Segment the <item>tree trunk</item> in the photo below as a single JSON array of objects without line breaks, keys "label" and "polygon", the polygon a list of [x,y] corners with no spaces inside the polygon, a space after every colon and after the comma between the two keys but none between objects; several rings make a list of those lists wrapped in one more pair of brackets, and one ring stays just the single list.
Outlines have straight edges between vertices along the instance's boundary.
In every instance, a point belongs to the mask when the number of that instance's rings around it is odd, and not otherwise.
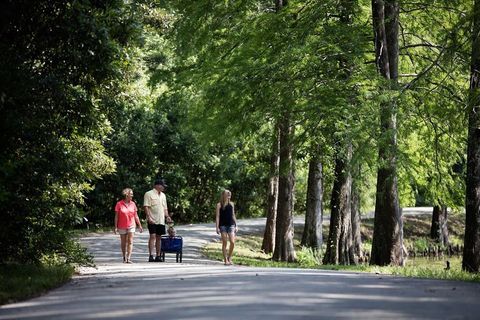
[{"label": "tree trunk", "polygon": [[360,194],[356,182],[356,178],[352,178],[351,210],[352,230],[352,235],[353,247],[354,255],[357,261],[363,261],[362,241],[361,236],[361,223],[360,200]]},{"label": "tree trunk", "polygon": [[269,184],[268,188],[267,211],[267,217],[263,240],[262,245],[262,250],[266,253],[272,253],[274,250],[275,228],[277,212],[278,194],[279,156],[279,135],[278,122],[275,126],[275,131],[273,141],[271,158],[270,159],[270,163]]},{"label": "tree trunk", "polygon": [[430,237],[436,241],[443,246],[447,245],[449,241],[448,238],[449,234],[448,233],[447,220],[448,216],[447,207],[444,205],[437,205],[433,207],[432,219]]},{"label": "tree trunk", "polygon": [[[293,214],[294,198],[293,200],[294,190],[294,175],[292,153],[292,146],[293,128],[291,124],[290,112],[287,108],[283,110],[279,124],[280,157],[279,168],[279,182],[278,193],[277,216],[276,224],[275,245],[274,251],[272,259],[278,261],[283,261],[292,262],[296,260],[293,239],[294,235]],[[277,14],[287,4],[287,0],[275,0],[275,7]]]},{"label": "tree trunk", "polygon": [[465,206],[466,210],[465,233],[462,269],[471,272],[480,272],[480,105],[480,34],[480,0],[475,0],[474,4],[473,21],[473,33],[471,59],[471,65],[470,86],[468,112],[467,162],[466,187],[466,202]]},{"label": "tree trunk", "polygon": [[[396,164],[397,141],[396,136],[396,101],[381,102],[380,111],[380,124],[381,134],[379,142],[379,165],[377,177],[374,230],[370,263],[376,265],[403,265],[404,261],[403,248],[403,229],[402,214],[399,204],[397,185]],[[396,90],[398,77],[398,28],[399,8],[397,0],[372,0],[372,12],[377,70],[385,79],[390,80],[390,89]]]},{"label": "tree trunk", "polygon": [[352,155],[352,147],[349,142],[344,154],[338,153],[335,160],[335,175],[331,201],[331,212],[329,234],[326,251],[323,262],[325,264],[340,264],[345,265],[357,263],[354,256],[352,237],[351,214],[351,188],[352,180],[349,166]]},{"label": "tree trunk", "polygon": [[293,209],[294,201],[293,197],[294,187],[294,178],[292,152],[292,143],[293,129],[291,124],[289,111],[285,111],[280,121],[280,153],[278,203],[277,214],[276,227],[275,246],[272,260],[292,262],[296,260],[293,239],[294,235],[293,214]]},{"label": "tree trunk", "polygon": [[321,249],[323,241],[322,227],[323,217],[323,210],[322,206],[323,196],[322,179],[323,181],[322,164],[316,156],[310,160],[309,165],[307,188],[305,223],[301,244],[304,246],[316,249]]},{"label": "tree trunk", "polygon": [[286,6],[288,1],[286,0],[275,0],[275,2],[276,12],[277,12],[283,8],[285,6]]}]

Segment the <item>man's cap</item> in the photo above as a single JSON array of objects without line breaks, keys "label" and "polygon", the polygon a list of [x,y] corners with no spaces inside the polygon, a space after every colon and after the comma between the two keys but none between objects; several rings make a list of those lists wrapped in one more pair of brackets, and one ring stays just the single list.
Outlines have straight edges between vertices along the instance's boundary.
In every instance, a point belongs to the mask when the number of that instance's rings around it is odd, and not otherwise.
[{"label": "man's cap", "polygon": [[154,183],[154,185],[160,185],[164,187],[168,187],[167,186],[164,180],[162,179],[156,179]]}]

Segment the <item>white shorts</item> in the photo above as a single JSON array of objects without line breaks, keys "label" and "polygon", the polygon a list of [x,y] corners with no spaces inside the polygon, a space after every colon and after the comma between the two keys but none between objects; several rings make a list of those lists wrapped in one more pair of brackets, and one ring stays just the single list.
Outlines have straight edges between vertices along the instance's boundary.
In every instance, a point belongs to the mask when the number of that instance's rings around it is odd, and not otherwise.
[{"label": "white shorts", "polygon": [[124,235],[128,233],[135,233],[136,229],[135,231],[135,226],[132,226],[132,227],[125,229],[117,229],[117,231],[120,235]]}]

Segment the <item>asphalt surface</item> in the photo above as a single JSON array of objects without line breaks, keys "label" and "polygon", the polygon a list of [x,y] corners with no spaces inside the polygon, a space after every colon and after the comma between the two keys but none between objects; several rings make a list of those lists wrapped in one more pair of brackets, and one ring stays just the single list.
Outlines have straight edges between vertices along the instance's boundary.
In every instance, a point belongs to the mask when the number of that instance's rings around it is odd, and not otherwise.
[{"label": "asphalt surface", "polygon": [[[123,264],[119,248],[119,236],[111,234],[92,234],[81,240],[95,256],[97,268],[84,268],[69,283],[42,296],[19,303],[0,306],[0,319],[260,319],[264,320],[273,319],[480,319],[480,283],[415,279],[372,274],[299,269],[257,268],[238,266],[225,266],[220,262],[207,260],[200,255],[200,248],[210,241],[219,240],[212,224],[176,226],[177,232],[184,240],[184,254],[183,263],[175,263],[175,254],[166,254],[166,263],[148,263],[146,252],[148,233],[137,233],[134,243],[133,264]],[[265,219],[241,220],[240,233],[249,233],[263,227]]]}]

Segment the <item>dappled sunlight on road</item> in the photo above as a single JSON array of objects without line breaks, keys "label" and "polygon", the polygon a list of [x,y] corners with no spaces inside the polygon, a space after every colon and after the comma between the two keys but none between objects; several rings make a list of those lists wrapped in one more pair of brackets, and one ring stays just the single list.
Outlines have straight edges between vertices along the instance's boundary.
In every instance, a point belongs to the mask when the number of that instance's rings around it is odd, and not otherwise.
[{"label": "dappled sunlight on road", "polygon": [[[68,285],[42,298],[11,306],[19,311],[17,319],[33,317],[80,319],[153,319],[157,317],[179,319],[224,319],[227,312],[234,312],[230,318],[240,319],[317,318],[319,314],[324,319],[359,317],[365,319],[373,314],[378,318],[429,318],[442,309],[449,309],[451,286],[444,286],[434,294],[425,295],[425,290],[411,290],[419,285],[425,286],[420,279],[406,282],[402,279],[391,277],[381,280],[378,276],[349,273],[335,273],[324,271],[250,268],[166,263],[144,270],[140,268],[123,273],[102,273],[98,277],[78,278]],[[462,301],[456,301],[458,310],[470,310],[476,304],[475,297],[470,296],[468,287],[459,292],[463,297]],[[62,310],[62,306],[69,306],[69,312]],[[432,288],[438,282],[431,281]]]},{"label": "dappled sunlight on road", "polygon": [[[147,250],[148,232],[137,233],[134,241],[133,264],[122,264],[119,243],[119,236],[112,233],[92,234],[83,238],[82,242],[95,256],[96,268],[81,268],[80,275],[74,277],[70,283],[41,297],[23,302],[0,307],[0,319],[218,319],[354,319],[474,319],[474,315],[480,314],[480,284],[405,278],[364,273],[284,268],[254,268],[242,266],[226,266],[219,261],[211,261],[201,256],[200,249],[207,243],[218,239],[213,224],[176,226],[177,233],[184,238],[184,263],[175,263],[175,255],[166,255],[167,261],[162,263],[147,263]],[[240,229],[244,232],[258,231],[265,223],[265,219],[252,219],[240,222]]]}]

